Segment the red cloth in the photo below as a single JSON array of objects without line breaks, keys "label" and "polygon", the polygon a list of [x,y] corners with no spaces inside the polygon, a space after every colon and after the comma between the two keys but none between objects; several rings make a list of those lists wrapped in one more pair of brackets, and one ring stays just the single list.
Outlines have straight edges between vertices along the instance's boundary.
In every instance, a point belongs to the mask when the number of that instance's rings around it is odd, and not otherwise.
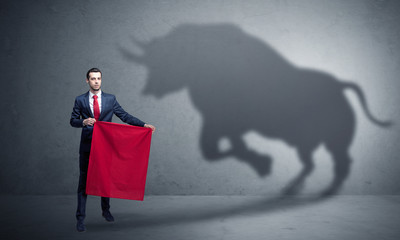
[{"label": "red cloth", "polygon": [[97,121],[94,125],[86,188],[86,193],[89,195],[136,200],[143,201],[144,195],[152,133],[150,128],[139,127],[114,123]]}]

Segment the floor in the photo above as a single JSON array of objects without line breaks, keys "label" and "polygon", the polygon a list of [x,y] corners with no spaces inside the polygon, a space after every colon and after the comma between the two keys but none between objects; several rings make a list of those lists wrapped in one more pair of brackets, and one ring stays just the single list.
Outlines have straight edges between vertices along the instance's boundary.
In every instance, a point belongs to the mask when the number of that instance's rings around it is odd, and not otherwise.
[{"label": "floor", "polygon": [[65,196],[2,196],[0,201],[1,207],[1,224],[0,239],[94,239],[98,240],[107,239],[138,239],[142,240],[151,239],[188,239],[192,240],[199,239],[203,240],[212,239],[247,240],[260,239],[331,240],[355,240],[359,239],[370,240],[396,240],[400,239],[400,196],[337,196],[320,198],[314,197],[286,197],[238,196],[146,196],[144,202],[118,199],[111,199],[111,211],[116,219],[115,223],[108,223],[101,216],[99,197],[89,196],[88,200],[86,224],[87,231],[83,233],[78,233],[75,228],[75,218],[76,198],[74,194]]}]

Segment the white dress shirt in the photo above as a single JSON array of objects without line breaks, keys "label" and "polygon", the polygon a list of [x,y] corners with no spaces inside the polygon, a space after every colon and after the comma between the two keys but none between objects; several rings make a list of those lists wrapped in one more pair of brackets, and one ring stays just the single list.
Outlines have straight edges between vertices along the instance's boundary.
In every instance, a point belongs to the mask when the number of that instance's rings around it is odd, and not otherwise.
[{"label": "white dress shirt", "polygon": [[100,113],[101,113],[102,100],[101,98],[102,92],[100,89],[99,92],[97,94],[93,94],[90,90],[89,93],[89,105],[91,110],[93,114],[94,117],[94,115],[93,104],[94,100],[93,96],[96,95],[98,96],[97,101],[98,101]]}]

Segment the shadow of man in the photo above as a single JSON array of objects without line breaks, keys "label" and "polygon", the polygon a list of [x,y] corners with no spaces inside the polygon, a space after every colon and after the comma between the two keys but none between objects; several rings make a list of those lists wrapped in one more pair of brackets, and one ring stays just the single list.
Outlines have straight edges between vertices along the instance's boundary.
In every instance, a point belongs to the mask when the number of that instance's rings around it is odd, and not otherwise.
[{"label": "shadow of man", "polygon": [[[248,149],[242,137],[247,132],[253,130],[266,137],[280,139],[297,149],[302,166],[302,170],[288,185],[283,191],[284,194],[296,194],[301,189],[306,178],[314,169],[312,153],[319,145],[324,144],[332,156],[334,163],[334,178],[331,184],[324,190],[323,195],[336,193],[349,175],[352,158],[349,155],[349,149],[355,130],[355,119],[354,112],[344,94],[344,89],[352,89],[359,98],[367,117],[377,125],[388,126],[388,122],[379,121],[370,114],[361,88],[353,83],[339,81],[332,75],[318,71],[298,68],[292,65],[264,42],[247,34],[235,25],[229,24],[202,25],[188,24],[177,27],[165,36],[155,39],[147,43],[135,42],[144,51],[144,55],[139,56],[122,49],[123,54],[132,61],[147,66],[149,73],[144,93],[160,97],[187,87],[194,105],[204,118],[200,141],[202,153],[207,160],[213,161],[232,156],[249,164],[261,177],[271,172],[271,158]],[[221,150],[217,145],[222,138],[229,139],[231,148]]]}]

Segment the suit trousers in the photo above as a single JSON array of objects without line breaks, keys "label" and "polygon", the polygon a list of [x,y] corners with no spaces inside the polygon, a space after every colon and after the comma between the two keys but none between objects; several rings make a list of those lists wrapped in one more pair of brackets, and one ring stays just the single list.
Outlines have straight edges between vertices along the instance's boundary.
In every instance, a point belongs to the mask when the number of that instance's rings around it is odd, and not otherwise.
[{"label": "suit trousers", "polygon": [[[88,168],[90,152],[81,152],[79,160],[80,172],[78,188],[77,195],[78,204],[76,213],[76,217],[78,221],[83,221],[86,215],[86,202],[87,198],[86,189],[86,184]],[[109,211],[110,207],[110,199],[107,197],[101,197],[101,208],[103,212],[105,211]]]}]

